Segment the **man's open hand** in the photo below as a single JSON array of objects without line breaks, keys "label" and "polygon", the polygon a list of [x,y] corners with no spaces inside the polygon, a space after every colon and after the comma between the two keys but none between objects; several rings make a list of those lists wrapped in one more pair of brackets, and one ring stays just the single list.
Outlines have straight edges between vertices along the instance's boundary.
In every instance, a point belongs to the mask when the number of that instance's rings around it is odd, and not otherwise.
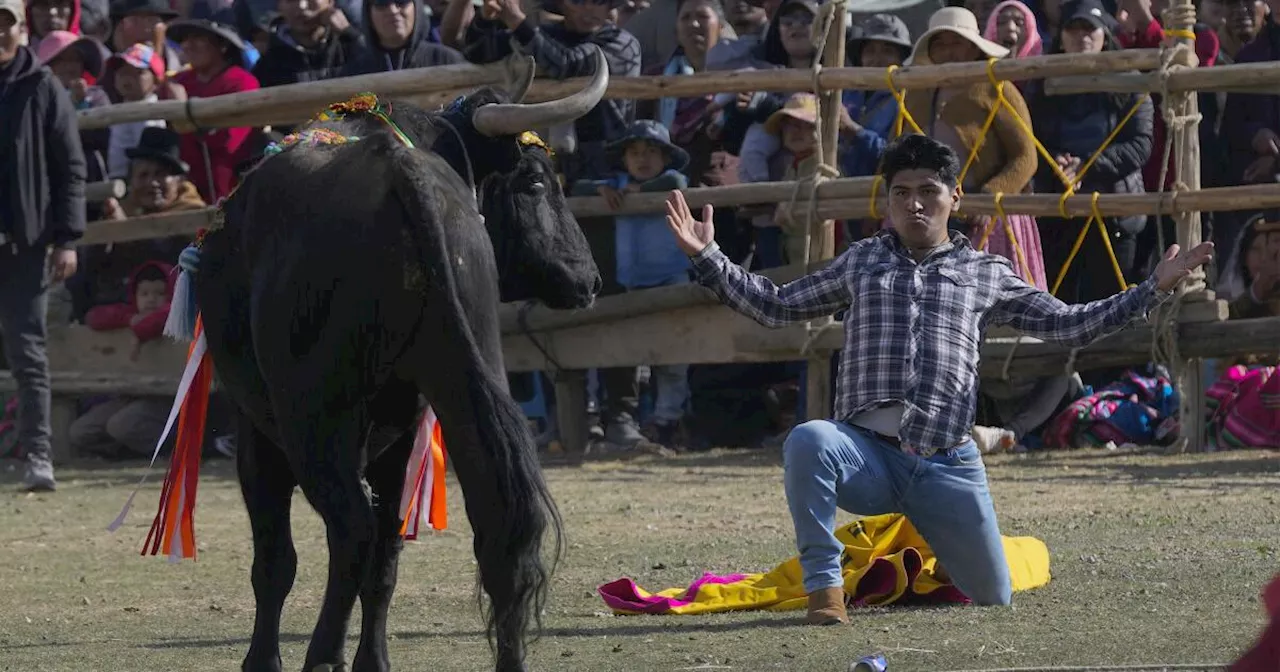
[{"label": "man's open hand", "polygon": [[692,256],[704,250],[714,239],[713,208],[710,204],[704,206],[701,221],[693,217],[681,191],[672,191],[666,203],[667,213],[667,222],[677,241],[678,246],[688,255]]},{"label": "man's open hand", "polygon": [[1212,242],[1204,242],[1185,252],[1180,252],[1180,246],[1176,244],[1169,246],[1154,272],[1159,288],[1164,291],[1173,291],[1182,280],[1189,276],[1193,270],[1210,261],[1213,257],[1214,246]]}]

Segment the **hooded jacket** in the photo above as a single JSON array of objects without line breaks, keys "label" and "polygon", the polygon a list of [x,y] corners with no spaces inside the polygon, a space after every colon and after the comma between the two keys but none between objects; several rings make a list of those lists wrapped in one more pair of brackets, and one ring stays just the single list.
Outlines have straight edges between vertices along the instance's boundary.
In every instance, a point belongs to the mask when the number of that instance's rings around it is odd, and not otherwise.
[{"label": "hooded jacket", "polygon": [[[161,337],[169,313],[174,287],[174,275],[172,265],[157,261],[146,261],[134,268],[128,276],[128,302],[98,306],[90,309],[86,316],[86,323],[91,329],[102,331],[130,328],[140,342],[146,342]],[[135,324],[130,324],[133,317],[138,314],[137,299],[137,277],[144,269],[153,268],[163,273],[166,283],[166,300],[160,307],[146,315]]]},{"label": "hooded jacket", "polygon": [[265,52],[255,65],[252,72],[263,88],[294,83],[315,81],[337,77],[346,65],[362,55],[365,50],[365,38],[354,25],[341,32],[330,29],[321,44],[311,48],[300,45],[293,37],[285,21],[277,21],[272,27],[269,44]]},{"label": "hooded jacket", "polygon": [[343,76],[360,75],[399,70],[465,63],[466,59],[457,51],[432,41],[432,26],[430,17],[425,10],[421,0],[412,0],[416,13],[413,32],[405,46],[394,50],[385,49],[380,43],[371,18],[373,3],[367,2],[363,4],[361,21],[364,29],[366,47],[360,55],[349,62],[343,70]]},{"label": "hooded jacket", "polygon": [[[76,35],[81,35],[81,0],[71,0],[71,16],[66,30]],[[33,50],[37,50],[40,42],[44,36],[37,37],[33,33],[29,35],[28,44]],[[25,11],[25,25],[29,27],[33,25],[31,19],[31,2],[27,1]]]},{"label": "hooded jacket", "polygon": [[31,48],[20,47],[14,60],[0,67],[0,138],[5,139],[0,144],[0,237],[23,248],[40,248],[48,244],[67,248],[84,233],[86,164],[80,141],[74,107],[70,97],[48,68],[40,65]]}]

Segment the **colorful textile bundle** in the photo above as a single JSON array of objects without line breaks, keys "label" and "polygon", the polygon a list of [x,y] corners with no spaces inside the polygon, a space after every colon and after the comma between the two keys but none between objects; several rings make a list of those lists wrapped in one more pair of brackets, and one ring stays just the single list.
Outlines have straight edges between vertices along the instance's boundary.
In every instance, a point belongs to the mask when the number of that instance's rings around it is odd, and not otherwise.
[{"label": "colorful textile bundle", "polygon": [[435,530],[442,530],[447,528],[445,475],[446,469],[444,447],[441,428],[433,410],[429,406],[425,411],[415,439],[414,445],[406,472],[406,480],[403,487],[399,511],[402,522],[400,535],[410,540],[417,539],[420,521],[424,520]]},{"label": "colorful textile bundle", "polygon": [[[969,599],[949,582],[928,545],[903,514],[889,514],[859,519],[836,531],[836,538],[846,545],[841,564],[845,591],[853,606],[881,606],[891,604],[969,603]],[[798,556],[793,557],[767,573],[718,575],[707,573],[687,587],[671,588],[650,594],[627,577],[599,586],[598,593],[615,614],[700,614],[747,610],[793,610],[806,608],[807,600]],[[1050,581],[1049,549],[1041,540],[1029,537],[1003,537],[1013,591],[1025,591],[1045,585]]]},{"label": "colorful textile bundle", "polygon": [[1045,446],[1052,448],[1074,448],[1092,445],[1100,446],[1112,442],[1119,446],[1128,443],[1140,445],[1154,445],[1177,436],[1178,424],[1179,397],[1172,383],[1162,371],[1149,376],[1127,369],[1120,380],[1098,391],[1077,399],[1051,420],[1044,430]]},{"label": "colorful textile bundle", "polygon": [[1210,437],[1217,446],[1223,448],[1280,448],[1280,375],[1276,375],[1276,366],[1262,366],[1249,369],[1241,364],[1229,369],[1206,393],[1206,404],[1209,415],[1208,426]]}]

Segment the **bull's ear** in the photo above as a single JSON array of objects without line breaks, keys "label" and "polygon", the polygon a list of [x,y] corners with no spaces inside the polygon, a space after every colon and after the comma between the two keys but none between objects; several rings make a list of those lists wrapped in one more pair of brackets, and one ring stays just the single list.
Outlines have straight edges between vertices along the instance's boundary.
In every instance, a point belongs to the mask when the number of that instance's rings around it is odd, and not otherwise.
[{"label": "bull's ear", "polygon": [[512,53],[503,61],[503,89],[512,103],[520,103],[528,92],[536,73],[536,66],[534,57],[520,54],[517,50],[513,49]]}]

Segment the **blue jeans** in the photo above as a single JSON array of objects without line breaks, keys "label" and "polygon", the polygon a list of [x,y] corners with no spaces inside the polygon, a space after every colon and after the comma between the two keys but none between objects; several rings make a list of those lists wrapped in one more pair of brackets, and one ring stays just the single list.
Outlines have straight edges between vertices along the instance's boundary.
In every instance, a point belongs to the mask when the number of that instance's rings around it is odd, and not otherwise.
[{"label": "blue jeans", "polygon": [[836,507],[861,515],[904,513],[927,542],[956,587],[977,604],[1006,605],[1012,600],[1009,571],[980,452],[972,440],[924,459],[903,452],[865,429],[827,420],[815,420],[794,427],[784,444],[785,489],[795,528],[806,592],[842,586],[841,555],[845,546],[834,537]]}]

